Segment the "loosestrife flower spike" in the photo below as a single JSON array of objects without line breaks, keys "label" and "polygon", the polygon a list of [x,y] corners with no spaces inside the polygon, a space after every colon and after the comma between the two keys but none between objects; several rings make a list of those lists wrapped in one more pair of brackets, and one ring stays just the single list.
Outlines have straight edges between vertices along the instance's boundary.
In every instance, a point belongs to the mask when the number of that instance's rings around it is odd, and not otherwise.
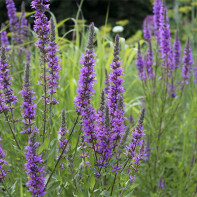
[{"label": "loosestrife flower spike", "polygon": [[131,165],[133,172],[129,169],[130,173],[130,180],[133,181],[135,180],[135,175],[137,171],[137,169],[143,159],[145,159],[146,153],[145,153],[143,145],[144,143],[143,139],[141,139],[143,135],[145,135],[144,131],[143,130],[143,124],[145,109],[143,108],[141,112],[141,114],[137,125],[135,129],[133,130],[131,143],[127,146],[126,153],[127,157],[132,160],[133,165]]},{"label": "loosestrife flower spike", "polygon": [[154,34],[157,40],[158,45],[160,42],[160,11],[162,3],[161,0],[156,0],[154,3],[153,9],[154,17]]},{"label": "loosestrife flower spike", "polygon": [[27,20],[25,16],[25,2],[23,1],[21,5],[21,9],[20,24],[20,35],[22,40],[26,40],[27,39],[28,31],[28,24]]},{"label": "loosestrife flower spike", "polygon": [[119,35],[116,35],[113,55],[114,57],[110,65],[111,65],[112,73],[110,73],[109,78],[109,89],[107,97],[108,101],[109,112],[110,124],[110,137],[112,141],[112,145],[114,148],[116,147],[118,142],[121,138],[124,132],[124,125],[123,123],[125,118],[124,115],[124,110],[119,108],[118,104],[120,99],[123,99],[124,87],[123,89],[124,80],[122,79],[123,71],[121,64],[122,63],[119,59]]},{"label": "loosestrife flower spike", "polygon": [[148,48],[146,56],[145,67],[146,65],[147,74],[149,78],[149,79],[154,78],[155,74],[153,72],[153,66],[154,62],[153,60],[154,58],[152,48],[151,41],[149,41],[148,44]]},{"label": "loosestrife flower spike", "polygon": [[182,76],[184,79],[184,83],[186,84],[190,83],[186,80],[190,78],[190,74],[192,70],[192,65],[194,64],[192,51],[189,38],[188,37],[187,42],[184,50],[184,54],[182,62],[183,62],[182,75]]},{"label": "loosestrife flower spike", "polygon": [[14,109],[12,105],[15,105],[17,101],[17,99],[15,95],[14,96],[13,91],[11,87],[11,82],[12,78],[10,76],[10,68],[9,70],[10,65],[8,65],[6,58],[6,54],[5,49],[3,46],[1,49],[1,53],[0,70],[0,88],[2,91],[4,96],[5,102],[4,110],[5,109],[11,110],[10,111]]},{"label": "loosestrife flower spike", "polygon": [[138,41],[138,48],[136,62],[137,67],[138,71],[138,74],[141,80],[145,81],[146,79],[146,75],[144,67],[144,62],[140,47],[140,43]]},{"label": "loosestrife flower spike", "polygon": [[176,33],[176,36],[173,47],[174,51],[173,49],[173,56],[174,64],[176,69],[180,67],[181,59],[181,45],[180,41],[178,37],[178,30]]},{"label": "loosestrife flower spike", "polygon": [[42,63],[47,61],[47,57],[43,55],[48,52],[47,51],[46,46],[49,42],[50,27],[49,22],[45,14],[45,11],[48,10],[49,10],[49,4],[46,4],[50,1],[48,0],[33,0],[31,4],[32,8],[35,9],[35,13],[34,15],[35,19],[34,23],[34,30],[37,34],[38,42],[37,40],[36,45],[40,50],[42,54]]},{"label": "loosestrife flower spike", "polygon": [[36,122],[34,121],[35,115],[35,110],[37,106],[37,105],[33,103],[33,100],[35,100],[35,98],[33,95],[36,93],[31,89],[30,84],[30,65],[28,64],[26,64],[24,75],[24,79],[23,88],[20,92],[23,98],[23,103],[22,101],[21,107],[23,111],[21,114],[23,118],[23,121],[25,129],[20,133],[28,133],[30,134],[34,132],[38,132],[38,131],[37,127],[33,128],[33,124]]},{"label": "loosestrife flower spike", "polygon": [[83,53],[81,59],[80,63],[82,64],[81,74],[79,75],[79,79],[78,83],[79,85],[77,89],[77,95],[75,100],[75,104],[76,112],[80,114],[82,119],[82,125],[84,133],[85,141],[89,143],[92,143],[93,147],[95,136],[95,122],[96,118],[95,111],[91,104],[91,98],[93,95],[95,91],[93,87],[94,86],[95,78],[94,63],[95,65],[95,56],[97,56],[93,53],[94,37],[94,23],[91,23],[89,29],[89,37],[87,47],[87,48],[84,55]]},{"label": "loosestrife flower spike", "polygon": [[40,143],[36,142],[36,134],[34,131],[30,136],[29,138],[28,145],[26,148],[27,152],[25,154],[26,158],[25,169],[27,171],[25,171],[28,175],[28,181],[26,185],[29,187],[29,192],[31,192],[32,196],[41,197],[39,196],[44,196],[46,192],[44,191],[45,189],[44,183],[45,177],[44,179],[45,169],[44,171],[45,167],[43,166],[42,153],[41,155],[37,155],[36,151]]},{"label": "loosestrife flower spike", "polygon": [[[0,182],[4,181],[5,177],[6,179],[7,173],[10,171],[7,171],[4,169],[3,168],[7,163],[4,159],[6,156],[4,151],[1,146],[1,143],[0,145]],[[0,144],[2,140],[0,137]]]},{"label": "loosestrife flower spike", "polygon": [[148,26],[147,21],[144,21],[143,25],[143,29],[144,39],[148,42],[150,42],[152,36],[151,35],[151,31]]},{"label": "loosestrife flower spike", "polygon": [[2,46],[7,50],[5,51],[9,51],[10,50],[9,45],[10,45],[6,31],[7,30],[3,30],[5,28],[5,26],[3,23],[1,26],[1,31],[2,29],[3,31],[0,33],[1,37],[1,46]]},{"label": "loosestrife flower spike", "polygon": [[6,5],[8,13],[10,27],[10,31],[13,33],[12,40],[13,40],[15,44],[21,44],[22,42],[22,40],[21,39],[18,30],[19,32],[20,26],[19,21],[16,15],[16,9],[15,4],[13,0],[6,0]]},{"label": "loosestrife flower spike", "polygon": [[164,1],[161,7],[160,14],[160,31],[161,35],[160,36],[160,45],[161,57],[163,61],[163,64],[162,64],[165,69],[167,69],[168,73],[168,75],[171,75],[171,72],[175,69],[172,59],[173,61],[173,56],[172,52],[171,43],[170,29],[169,20],[167,16],[167,8],[165,6]]},{"label": "loosestrife flower spike", "polygon": [[55,103],[59,103],[58,102],[56,98],[52,98],[53,96],[56,92],[56,88],[58,87],[59,73],[60,69],[59,64],[59,60],[57,56],[57,49],[58,51],[57,45],[55,41],[56,38],[55,27],[54,21],[52,17],[51,16],[50,22],[51,26],[50,30],[51,29],[50,41],[48,49],[48,68],[49,76],[47,76],[49,90],[50,96],[51,94],[50,103],[57,104]]}]

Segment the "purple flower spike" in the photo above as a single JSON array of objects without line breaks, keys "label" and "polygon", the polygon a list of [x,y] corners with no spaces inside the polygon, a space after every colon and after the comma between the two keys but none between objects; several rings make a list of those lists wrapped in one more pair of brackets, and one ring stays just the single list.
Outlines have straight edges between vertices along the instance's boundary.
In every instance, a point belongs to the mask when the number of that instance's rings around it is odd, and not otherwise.
[{"label": "purple flower spike", "polygon": [[179,39],[178,38],[178,30],[176,33],[176,36],[173,47],[174,48],[173,53],[173,58],[174,64],[176,69],[180,67],[181,59],[181,44]]},{"label": "purple flower spike", "polygon": [[154,64],[153,57],[154,59],[153,54],[151,42],[152,41],[148,42],[149,45],[146,56],[145,63],[146,68],[148,77],[149,79],[154,78],[155,74],[153,72],[153,66]]},{"label": "purple flower spike", "polygon": [[[6,156],[4,151],[1,146],[0,144],[0,182],[4,181],[5,177],[6,179],[7,173],[10,171],[7,171],[4,169],[3,168],[7,163],[4,159]],[[1,137],[0,139],[0,143],[2,141]]]},{"label": "purple flower spike", "polygon": [[[0,34],[1,34],[1,44],[6,50],[7,51],[11,50],[10,49],[9,45],[10,45],[6,31],[5,29],[4,32],[3,30]],[[1,26],[1,30],[2,30],[6,27],[5,26],[3,23]]]},{"label": "purple flower spike", "polygon": [[143,135],[145,135],[144,131],[143,130],[143,124],[145,109],[142,109],[141,116],[140,114],[140,119],[139,119],[137,127],[133,130],[131,143],[126,147],[126,154],[128,158],[132,160],[133,165],[131,166],[135,172],[130,175],[130,180],[133,181],[134,176],[135,178],[135,174],[137,171],[137,169],[143,159],[147,160],[145,156],[147,155],[145,151],[144,150],[143,143],[144,145],[144,141],[145,140],[141,139]]},{"label": "purple flower spike", "polygon": [[167,16],[167,9],[163,2],[160,12],[160,31],[161,35],[160,40],[160,45],[161,57],[163,61],[163,67],[167,69],[169,76],[174,69],[175,69],[172,59],[173,57],[171,45],[171,40],[170,29],[169,20]]},{"label": "purple flower spike", "polygon": [[[48,19],[45,14],[45,11],[48,10],[49,10],[49,4],[46,4],[51,0],[33,0],[31,4],[32,8],[35,9],[35,13],[34,15],[35,19],[34,24],[34,30],[37,34],[37,38],[39,39],[36,43],[36,45],[40,50],[42,54],[45,54],[47,52],[45,46],[49,43],[50,25]],[[45,58],[41,60],[45,62],[47,61],[46,57],[41,57],[43,58]]]},{"label": "purple flower spike", "polygon": [[92,22],[90,25],[90,30],[88,43],[87,48],[84,55],[83,53],[81,59],[80,63],[82,64],[81,74],[79,75],[79,79],[78,83],[79,85],[77,89],[77,95],[75,100],[75,104],[76,112],[78,112],[81,116],[82,120],[82,124],[84,133],[85,141],[89,143],[93,143],[95,136],[94,132],[95,130],[95,124],[96,116],[95,111],[91,104],[91,98],[93,95],[95,91],[94,89],[95,75],[94,65],[96,60],[95,57],[96,56],[93,51],[94,39],[94,25]]},{"label": "purple flower spike", "polygon": [[151,36],[152,38],[151,34],[151,30],[149,26],[148,25],[148,21],[146,20],[145,19],[143,23],[143,27],[144,39],[148,42],[152,41],[151,40]]},{"label": "purple flower spike", "polygon": [[188,84],[189,82],[186,80],[190,78],[190,74],[192,70],[192,65],[194,64],[192,51],[189,38],[188,37],[187,41],[184,51],[183,61],[182,76],[184,79],[184,84]]},{"label": "purple flower spike", "polygon": [[58,87],[58,79],[60,78],[58,72],[59,74],[60,68],[58,62],[59,62],[58,58],[56,54],[58,49],[56,45],[55,38],[55,25],[53,19],[52,17],[50,21],[51,26],[51,30],[50,41],[48,51],[48,63],[49,71],[48,69],[49,75],[47,78],[48,82],[49,92],[51,96],[51,100],[49,101],[54,104],[58,103],[57,99],[52,97],[56,92],[56,88]]},{"label": "purple flower spike", "polygon": [[35,100],[35,98],[33,95],[36,93],[31,89],[30,84],[30,68],[29,64],[27,64],[25,69],[25,73],[24,80],[23,88],[20,92],[23,98],[23,101],[21,107],[23,111],[23,113],[21,113],[22,117],[23,117],[23,121],[25,128],[21,133],[28,133],[30,134],[34,132],[38,132],[38,131],[37,127],[33,128],[33,124],[36,122],[34,121],[35,115],[35,110],[37,106],[37,105],[33,103],[33,100]]},{"label": "purple flower spike", "polygon": [[25,167],[26,171],[25,171],[28,175],[28,181],[26,184],[29,188],[29,192],[31,192],[32,196],[41,197],[39,196],[44,196],[46,192],[43,190],[45,190],[45,186],[44,182],[45,178],[44,179],[45,170],[44,172],[45,167],[43,167],[43,164],[42,155],[37,155],[36,151],[40,143],[36,142],[36,133],[34,132],[30,135],[28,145],[26,148],[27,152],[25,153],[26,159]]},{"label": "purple flower spike", "polygon": [[156,39],[157,39],[157,42],[159,45],[160,41],[160,30],[159,32],[160,28],[160,11],[162,4],[161,0],[156,0],[154,3],[153,9],[154,17],[154,30],[156,31],[154,31]]},{"label": "purple flower spike", "polygon": [[10,28],[10,30],[13,34],[13,37],[12,38],[15,44],[21,44],[22,42],[20,37],[18,33],[18,32],[20,28],[19,21],[16,15],[16,9],[15,4],[13,0],[6,0],[6,4],[8,13]]},{"label": "purple flower spike", "polygon": [[106,103],[105,98],[104,89],[101,94],[101,101],[100,106],[98,111],[98,115],[97,122],[98,124],[96,128],[96,133],[98,133],[97,137],[97,141],[98,151],[100,155],[100,160],[99,160],[95,163],[97,164],[99,168],[105,168],[108,164],[109,160],[112,156],[112,144],[111,146],[112,141],[109,128],[110,121],[109,120],[109,108]]},{"label": "purple flower spike", "polygon": [[13,94],[13,90],[11,88],[11,81],[12,79],[9,74],[10,74],[10,68],[9,70],[10,64],[9,66],[6,59],[5,48],[2,47],[1,49],[1,53],[0,70],[0,90],[2,90],[4,98],[4,104],[5,102],[4,109],[4,110],[7,109],[11,111],[13,108],[12,104],[16,105],[17,100],[16,96]]},{"label": "purple flower spike", "polygon": [[125,118],[124,117],[124,107],[123,100],[124,86],[123,88],[124,81],[122,77],[123,75],[123,68],[121,67],[121,63],[122,63],[119,59],[119,35],[116,35],[115,40],[114,51],[113,55],[114,57],[110,65],[111,65],[112,73],[110,73],[109,78],[109,91],[107,96],[108,100],[109,113],[110,125],[110,136],[114,147],[117,146],[118,141],[120,140],[123,134],[124,130],[124,125],[123,123]]},{"label": "purple flower spike", "polygon": [[141,80],[145,81],[146,79],[146,73],[144,67],[144,62],[142,54],[140,48],[140,44],[138,41],[138,50],[137,54],[136,63],[138,71],[138,74]]},{"label": "purple flower spike", "polygon": [[25,16],[25,2],[23,1],[21,5],[21,9],[20,24],[20,28],[19,32],[20,31],[19,33],[21,37],[22,40],[25,40],[27,38],[28,32],[28,22]]}]

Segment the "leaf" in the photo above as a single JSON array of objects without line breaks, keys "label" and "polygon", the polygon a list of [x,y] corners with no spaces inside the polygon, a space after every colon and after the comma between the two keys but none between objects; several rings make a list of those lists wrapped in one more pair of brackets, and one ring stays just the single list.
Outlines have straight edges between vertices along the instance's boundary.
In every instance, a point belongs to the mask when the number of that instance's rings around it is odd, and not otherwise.
[{"label": "leaf", "polygon": [[46,138],[43,144],[39,147],[38,151],[38,155],[43,152],[43,150],[49,149],[48,148],[49,144],[49,140],[50,139]]},{"label": "leaf", "polygon": [[103,191],[99,194],[106,197],[110,197],[110,192],[106,190]]},{"label": "leaf", "polygon": [[94,174],[93,174],[90,179],[90,184],[92,190],[95,184],[95,178]]},{"label": "leaf", "polygon": [[63,24],[69,20],[71,19],[69,18],[67,18],[61,21],[57,24],[57,28],[61,27]]}]

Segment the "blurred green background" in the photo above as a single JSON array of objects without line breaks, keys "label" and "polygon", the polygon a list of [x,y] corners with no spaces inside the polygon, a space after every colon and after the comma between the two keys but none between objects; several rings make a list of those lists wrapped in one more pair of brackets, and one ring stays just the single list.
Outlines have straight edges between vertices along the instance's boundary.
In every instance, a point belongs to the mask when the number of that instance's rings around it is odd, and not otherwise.
[{"label": "blurred green background", "polygon": [[[136,31],[142,28],[143,19],[148,15],[152,15],[152,4],[154,0],[84,0],[83,3],[79,18],[81,19],[85,19],[86,25],[93,21],[98,28],[105,24],[107,16],[108,28],[109,32],[115,25],[120,25],[125,26],[123,33],[122,33],[125,38],[128,38],[136,33]],[[58,22],[69,17],[71,18],[75,18],[80,4],[81,0],[51,0],[50,6],[51,12],[53,12],[56,17]],[[183,7],[181,12],[188,17],[191,18],[192,3],[196,3],[196,0],[166,0],[167,5],[168,9],[175,9],[178,7]],[[0,8],[1,12],[0,23],[4,22],[9,19],[7,17],[7,12],[5,4],[5,0],[0,0]],[[67,21],[61,29],[60,34],[64,35],[63,34],[74,27],[72,21]],[[32,11],[30,6],[31,0],[25,0],[26,7],[27,13]],[[21,11],[20,7],[22,0],[15,0],[17,11]],[[29,20],[33,23],[33,19],[29,16]]]}]

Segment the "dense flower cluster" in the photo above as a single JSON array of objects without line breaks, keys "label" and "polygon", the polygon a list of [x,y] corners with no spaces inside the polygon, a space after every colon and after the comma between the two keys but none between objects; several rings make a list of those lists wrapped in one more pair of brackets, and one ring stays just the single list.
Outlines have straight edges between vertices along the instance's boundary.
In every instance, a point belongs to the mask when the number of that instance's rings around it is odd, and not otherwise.
[{"label": "dense flower cluster", "polygon": [[3,30],[5,28],[5,26],[3,23],[1,26],[1,31],[2,29],[3,31],[0,33],[1,37],[1,46],[2,46],[7,50],[5,51],[9,51],[9,45],[10,45],[6,31],[7,30]]},{"label": "dense flower cluster", "polygon": [[42,155],[37,155],[36,151],[40,143],[36,142],[36,133],[34,132],[30,135],[28,145],[26,148],[27,152],[25,154],[27,163],[26,161],[25,166],[26,172],[28,175],[28,180],[27,185],[29,188],[29,192],[31,192],[33,197],[34,196],[39,197],[44,195],[47,192],[43,191],[45,190],[44,182],[45,178],[44,177],[45,171],[43,165]]},{"label": "dense flower cluster", "polygon": [[50,41],[48,49],[48,63],[49,71],[48,69],[49,75],[48,77],[47,75],[48,82],[49,92],[51,96],[50,104],[51,103],[53,103],[54,104],[58,102],[56,98],[52,98],[52,97],[56,92],[56,90],[55,90],[58,86],[58,82],[59,76],[58,71],[59,73],[60,69],[58,62],[59,62],[58,58],[56,54],[58,49],[55,40],[55,27],[54,22],[52,17],[50,21],[51,26],[51,30]]},{"label": "dense flower cluster", "polygon": [[184,50],[184,54],[182,62],[183,62],[182,75],[182,76],[184,79],[184,83],[187,84],[188,84],[187,78],[188,79],[190,78],[190,74],[192,70],[192,65],[194,64],[192,51],[191,48],[189,38],[188,39]]},{"label": "dense flower cluster", "polygon": [[[0,182],[4,181],[5,177],[6,179],[7,173],[10,171],[5,171],[7,170],[3,169],[4,165],[8,164],[7,163],[4,159],[6,156],[4,151],[1,146],[0,144]],[[2,141],[1,137],[0,139],[0,143]]]},{"label": "dense flower cluster", "polygon": [[175,66],[176,69],[180,67],[181,59],[181,44],[179,39],[178,38],[178,30],[176,33],[176,36],[173,47],[174,51],[173,49],[173,61],[175,62],[173,62]]},{"label": "dense flower cluster", "polygon": [[146,73],[144,67],[144,62],[140,47],[140,43],[138,41],[138,50],[137,54],[136,63],[138,71],[138,74],[141,80],[145,81],[146,79]]},{"label": "dense flower cluster", "polygon": [[110,125],[109,114],[109,108],[105,100],[105,91],[103,90],[101,94],[101,99],[100,106],[98,112],[97,123],[98,123],[96,128],[97,138],[97,151],[99,152],[100,158],[101,159],[98,159],[96,163],[99,167],[99,168],[103,167],[104,169],[108,164],[109,160],[112,156],[112,147],[111,143],[113,143],[113,142],[110,135],[110,130],[109,123]]},{"label": "dense flower cluster", "polygon": [[[145,110],[144,108],[141,113],[141,114],[137,127],[133,130],[131,143],[127,146],[126,154],[129,160],[131,160],[132,164],[133,165],[131,165],[134,171],[134,173],[131,173],[130,176],[130,180],[133,181],[135,180],[135,173],[137,172],[137,168],[140,164],[143,159],[145,158],[146,154],[143,146],[144,142],[142,138],[143,134],[144,136],[145,134],[143,130],[143,122]],[[132,171],[130,170],[129,170],[130,172]]]},{"label": "dense flower cluster", "polygon": [[[32,8],[36,10],[35,11],[34,18],[35,16],[34,24],[34,30],[37,34],[38,42],[37,40],[36,45],[40,50],[43,55],[44,54],[48,51],[46,51],[46,46],[49,42],[50,26],[48,19],[45,14],[45,11],[48,10],[49,10],[49,4],[46,4],[50,1],[48,0],[33,0],[31,4]],[[44,57],[42,54],[42,61],[47,61],[46,56]]]},{"label": "dense flower cluster", "polygon": [[174,69],[174,65],[172,59],[172,53],[171,42],[170,29],[169,20],[167,16],[167,9],[164,4],[162,4],[160,12],[160,44],[161,58],[163,61],[162,65],[167,69],[168,73],[172,73],[170,72]]},{"label": "dense flower cluster", "polygon": [[21,40],[25,40],[27,39],[28,31],[28,22],[25,16],[25,2],[23,1],[21,6],[21,10],[20,23],[19,34],[21,38]]},{"label": "dense flower cluster", "polygon": [[34,123],[36,122],[34,121],[35,115],[35,109],[37,105],[33,103],[33,100],[35,100],[35,98],[33,95],[35,94],[31,88],[30,85],[30,67],[28,63],[26,66],[24,80],[23,88],[20,92],[23,98],[23,101],[21,107],[23,109],[23,113],[21,113],[22,117],[23,117],[23,121],[25,128],[21,133],[29,133],[36,132],[38,131],[37,127],[33,128],[32,128]]},{"label": "dense flower cluster", "polygon": [[10,68],[9,70],[10,64],[9,66],[6,59],[5,48],[2,47],[1,50],[0,71],[0,89],[3,96],[4,102],[3,100],[4,106],[0,107],[5,109],[3,110],[13,110],[13,108],[12,104],[16,104],[17,100],[16,96],[15,96],[11,87],[11,82],[12,78],[10,76]]},{"label": "dense flower cluster", "polygon": [[18,33],[18,32],[20,28],[20,26],[19,21],[16,14],[16,9],[15,4],[13,0],[6,0],[6,4],[8,12],[9,21],[10,25],[10,30],[13,34],[13,37],[12,38],[15,44],[21,44],[22,42],[20,37]]},{"label": "dense flower cluster", "polygon": [[153,9],[154,17],[154,30],[155,36],[157,40],[158,44],[160,41],[160,15],[161,3],[162,5],[161,0],[156,0],[154,3]]},{"label": "dense flower cluster", "polygon": [[148,16],[144,19],[143,24],[143,29],[144,39],[148,42],[152,41],[151,40],[152,35],[151,34],[153,30],[153,25],[152,16]]},{"label": "dense flower cluster", "polygon": [[124,123],[123,125],[124,117],[124,109],[123,111],[124,106],[119,107],[119,104],[123,98],[124,88],[123,89],[124,80],[122,79],[123,71],[121,64],[122,63],[119,59],[119,35],[116,35],[115,40],[114,53],[114,57],[111,64],[112,72],[109,76],[109,89],[107,97],[107,102],[109,109],[110,129],[110,133],[112,141],[115,143],[120,139],[124,131]]},{"label": "dense flower cluster", "polygon": [[145,65],[147,73],[149,79],[154,78],[155,75],[153,71],[153,67],[154,63],[153,59],[154,59],[152,48],[151,41],[147,44],[149,44],[147,52],[145,59]]},{"label": "dense flower cluster", "polygon": [[96,118],[95,111],[90,102],[91,98],[93,95],[95,91],[93,87],[94,85],[95,80],[95,76],[94,65],[96,60],[95,57],[96,56],[93,52],[94,32],[94,25],[93,22],[90,26],[90,32],[87,49],[83,55],[82,55],[80,63],[82,64],[81,74],[79,76],[79,82],[78,80],[79,85],[77,89],[77,95],[75,101],[75,103],[76,111],[81,115],[82,119],[82,124],[84,132],[85,137],[85,141],[91,143],[95,138],[95,133],[94,135],[95,127],[95,122]]}]

